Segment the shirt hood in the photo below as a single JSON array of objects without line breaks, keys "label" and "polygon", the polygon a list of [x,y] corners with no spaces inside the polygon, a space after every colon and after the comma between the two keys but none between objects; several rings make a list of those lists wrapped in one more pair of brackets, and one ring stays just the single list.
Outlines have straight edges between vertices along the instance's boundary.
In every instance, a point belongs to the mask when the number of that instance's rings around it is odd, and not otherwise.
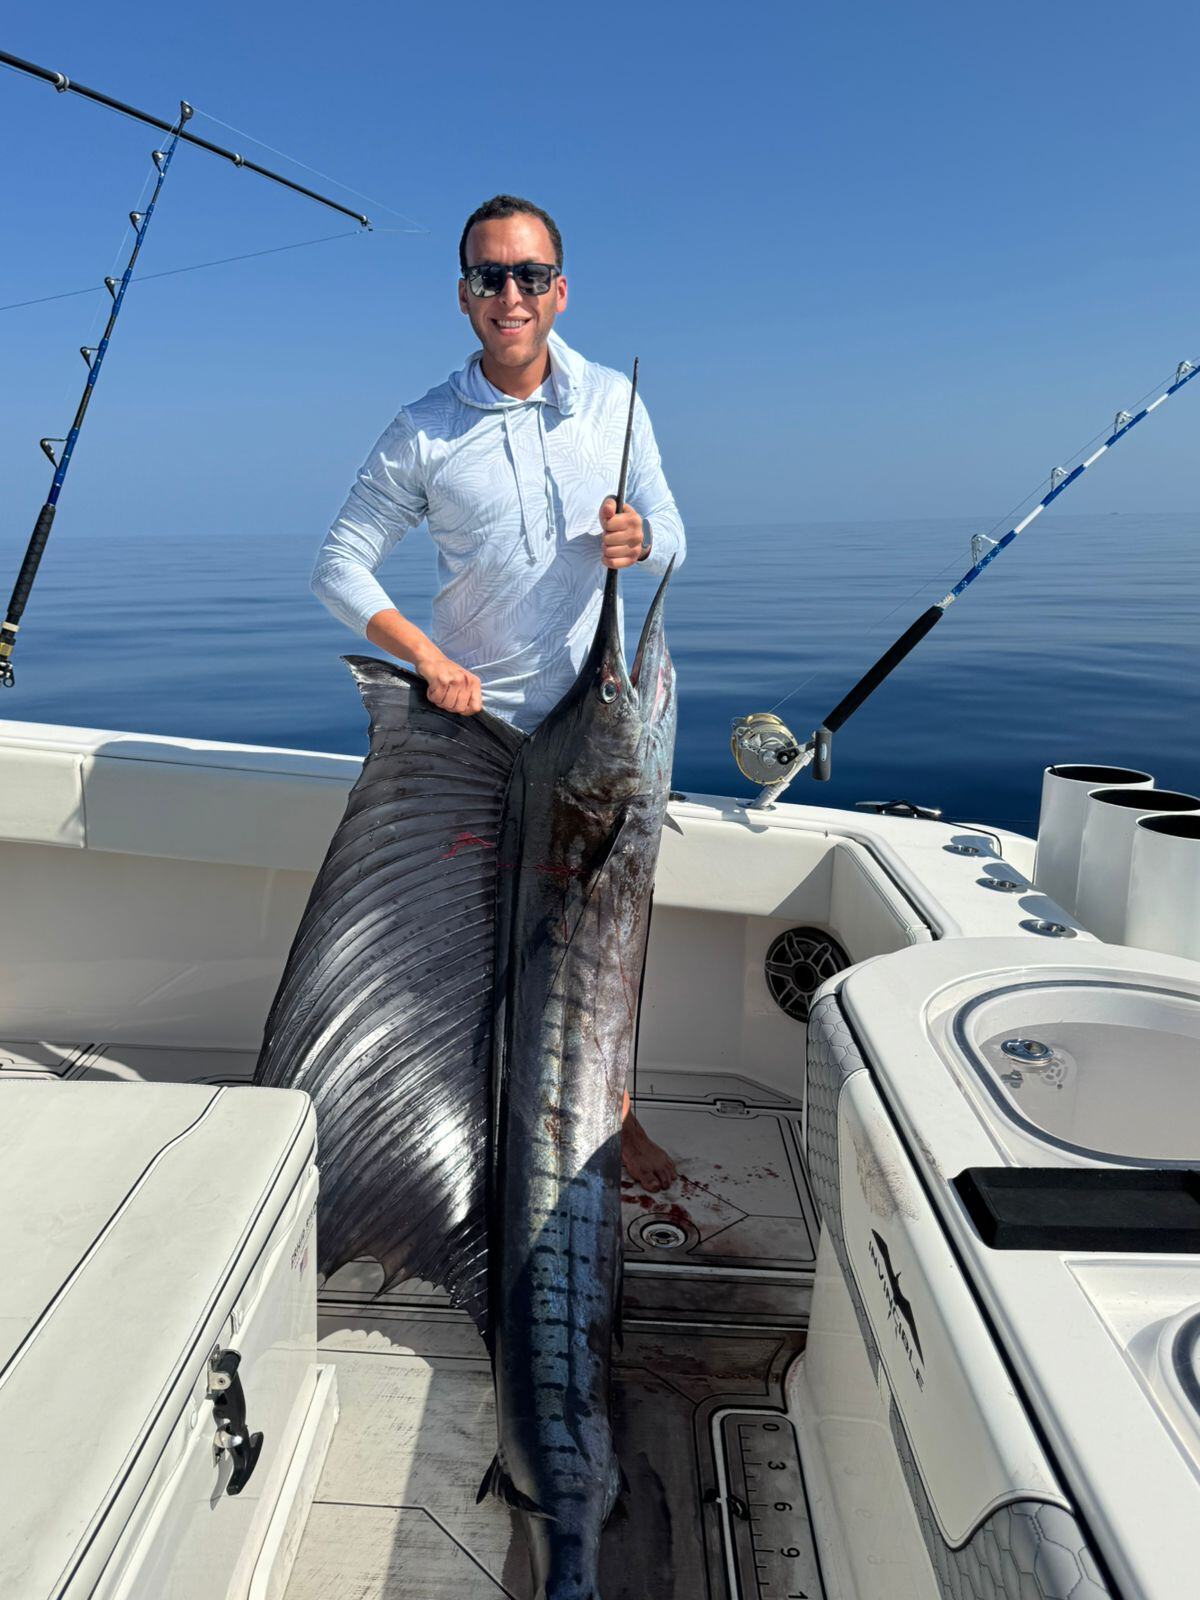
[{"label": "shirt hood", "polygon": [[554,401],[548,402],[539,395],[525,400],[514,397],[498,396],[494,399],[479,398],[479,384],[471,381],[481,362],[483,352],[480,348],[472,351],[463,367],[448,377],[449,386],[460,402],[475,409],[500,412],[527,405],[553,403],[564,417],[574,412],[579,397],[584,360],[552,329],[547,344],[553,383]]}]

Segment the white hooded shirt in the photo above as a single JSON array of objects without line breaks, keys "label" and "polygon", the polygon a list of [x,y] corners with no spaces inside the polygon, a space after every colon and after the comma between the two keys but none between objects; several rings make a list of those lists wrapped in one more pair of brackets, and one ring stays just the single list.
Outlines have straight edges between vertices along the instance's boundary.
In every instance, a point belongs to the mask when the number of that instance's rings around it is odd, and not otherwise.
[{"label": "white hooded shirt", "polygon": [[[361,635],[373,615],[394,605],[375,575],[385,557],[407,530],[425,520],[437,549],[440,588],[433,602],[432,639],[447,656],[480,677],[485,707],[527,731],[536,726],[572,683],[594,636],[606,573],[600,558],[599,506],[616,491],[630,394],[629,378],[582,358],[552,332],[548,344],[552,376],[524,401],[501,393],[484,378],[477,350],[463,369],[399,413],[370,453],[319,553],[312,589],[338,618]],[[651,526],[651,552],[628,573],[660,576],[686,553],[682,521],[665,479],[647,412],[640,399],[636,403],[626,500]]]}]

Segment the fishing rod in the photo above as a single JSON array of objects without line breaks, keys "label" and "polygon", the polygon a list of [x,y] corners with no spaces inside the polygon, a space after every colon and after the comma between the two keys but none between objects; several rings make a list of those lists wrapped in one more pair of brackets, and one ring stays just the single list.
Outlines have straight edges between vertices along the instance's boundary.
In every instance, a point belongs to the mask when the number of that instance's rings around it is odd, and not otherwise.
[{"label": "fishing rod", "polygon": [[615,508],[618,513],[624,509],[636,400],[639,362],[636,356],[633,363],[631,382],[631,391],[623,447],[618,486],[615,498]]},{"label": "fishing rod", "polygon": [[[172,125],[163,120],[115,98],[71,80],[66,74],[34,64],[0,49],[0,63],[28,76],[50,84],[58,93],[73,93],[161,131],[172,132]],[[372,227],[368,217],[344,205],[224,147],[191,132],[182,131],[178,134],[184,141],[230,162],[235,166],[253,172],[354,220],[366,229]]]},{"label": "fishing rod", "polygon": [[1198,375],[1200,365],[1183,359],[1166,389],[1134,414],[1120,409],[1113,420],[1112,430],[1095,451],[1070,470],[1056,466],[1050,473],[1050,489],[1027,514],[995,542],[982,533],[972,536],[972,565],[943,598],[923,612],[855,683],[805,742],[800,744],[774,713],[755,713],[733,720],[731,743],[734,759],[745,777],[764,786],[751,807],[768,808],[798,774],[811,765],[816,781],[827,781],[831,774],[832,737],[924,638],[968,588],[1031,523],[1130,431]]},{"label": "fishing rod", "polygon": [[[12,658],[20,623],[53,525],[62,488],[132,276],[178,143],[191,143],[356,220],[363,228],[370,228],[369,218],[209,141],[187,132],[185,126],[194,114],[191,104],[181,100],[179,115],[173,125],[100,92],[73,82],[63,75],[0,50],[0,63],[51,84],[60,93],[72,92],[171,135],[164,148],[151,151],[157,179],[145,212],[131,211],[129,217],[134,233],[133,245],[121,279],[103,278],[112,301],[105,329],[97,345],[79,347],[89,372],[67,437],[42,439],[38,443],[54,469],[50,491],[36,519],[0,631],[0,686],[11,688],[15,683]],[[61,454],[56,454],[55,445],[62,446]]]},{"label": "fishing rod", "polygon": [[[632,371],[630,399],[624,438],[617,490],[614,497],[616,514],[625,509],[628,470],[630,457],[638,374],[638,358],[635,357]],[[617,568],[609,568],[606,575],[604,596],[606,603],[614,603],[617,592],[618,574]]]},{"label": "fishing rod", "polygon": [[[130,211],[129,217],[134,233],[133,246],[121,279],[105,278],[112,302],[104,331],[96,347],[80,346],[80,352],[88,369],[83,391],[66,439],[42,438],[38,443],[54,469],[50,490],[37,518],[0,630],[0,684],[11,688],[15,682],[11,659],[20,622],[53,524],[64,480],[124,301],[125,295],[184,125],[193,113],[191,105],[181,100],[179,117],[165,150],[153,150],[152,159],[158,175],[145,212]],[[61,455],[56,455],[54,445],[62,445]]]}]

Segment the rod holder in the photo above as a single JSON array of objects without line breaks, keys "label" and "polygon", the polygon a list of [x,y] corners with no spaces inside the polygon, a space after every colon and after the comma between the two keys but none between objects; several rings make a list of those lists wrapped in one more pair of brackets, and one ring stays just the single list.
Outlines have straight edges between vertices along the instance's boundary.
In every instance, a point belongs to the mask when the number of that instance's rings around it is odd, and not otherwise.
[{"label": "rod holder", "polygon": [[1044,772],[1033,877],[1034,886],[1065,912],[1074,915],[1083,835],[1088,798],[1098,788],[1150,788],[1154,777],[1140,770],[1106,765],[1073,763],[1048,766]]},{"label": "rod holder", "polygon": [[1152,815],[1137,820],[1131,854],[1129,889],[1123,930],[1125,945],[1167,953],[1195,961],[1200,959],[1200,815]]},{"label": "rod holder", "polygon": [[1085,803],[1074,911],[1076,919],[1099,939],[1113,945],[1124,943],[1133,849],[1140,818],[1168,814],[1200,814],[1200,796],[1152,786],[1136,785],[1132,787],[1110,786],[1092,790]]}]

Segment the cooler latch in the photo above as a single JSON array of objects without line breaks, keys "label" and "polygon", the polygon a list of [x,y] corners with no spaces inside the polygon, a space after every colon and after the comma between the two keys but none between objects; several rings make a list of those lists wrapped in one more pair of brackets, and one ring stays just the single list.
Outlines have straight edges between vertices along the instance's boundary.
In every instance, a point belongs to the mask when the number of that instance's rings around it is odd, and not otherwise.
[{"label": "cooler latch", "polygon": [[217,1430],[214,1442],[214,1457],[217,1462],[228,1452],[234,1469],[225,1490],[228,1495],[239,1495],[256,1468],[263,1443],[263,1433],[250,1433],[247,1426],[245,1393],[238,1371],[241,1360],[240,1353],[232,1349],[221,1350],[218,1345],[209,1359],[207,1397],[212,1401]]}]

